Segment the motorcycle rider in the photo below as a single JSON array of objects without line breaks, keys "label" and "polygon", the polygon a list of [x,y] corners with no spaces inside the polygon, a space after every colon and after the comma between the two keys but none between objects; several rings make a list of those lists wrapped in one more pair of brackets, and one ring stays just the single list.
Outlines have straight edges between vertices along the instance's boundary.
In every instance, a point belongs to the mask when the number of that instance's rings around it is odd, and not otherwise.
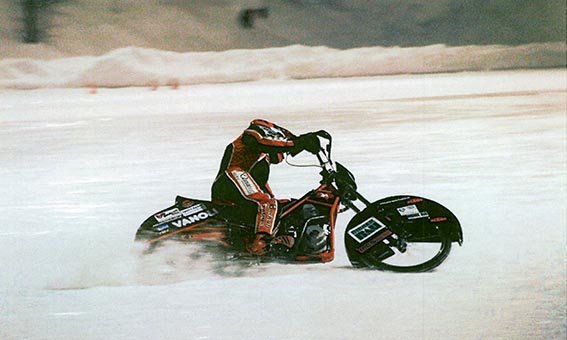
[{"label": "motorcycle rider", "polygon": [[286,129],[266,120],[254,119],[246,130],[226,147],[217,176],[212,186],[212,199],[214,203],[232,205],[242,209],[242,215],[255,219],[254,239],[252,243],[248,243],[246,248],[249,253],[255,255],[263,255],[267,253],[270,242],[283,244],[291,248],[291,239],[272,239],[278,219],[278,203],[268,183],[269,171],[270,164],[276,164],[282,162],[286,153],[294,156],[304,150],[316,154],[320,149],[320,143],[316,134],[308,133],[297,136]]}]

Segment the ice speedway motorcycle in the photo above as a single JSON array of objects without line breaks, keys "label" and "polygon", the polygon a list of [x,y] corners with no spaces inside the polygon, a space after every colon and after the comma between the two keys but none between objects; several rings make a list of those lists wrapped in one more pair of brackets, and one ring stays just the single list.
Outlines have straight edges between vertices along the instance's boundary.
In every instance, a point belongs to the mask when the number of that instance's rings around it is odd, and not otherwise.
[{"label": "ice speedway motorcycle", "polygon": [[[453,213],[440,204],[426,198],[408,195],[393,196],[370,202],[358,192],[354,176],[347,168],[331,159],[332,137],[327,131],[318,131],[317,135],[323,143],[317,157],[319,163],[321,179],[318,186],[298,199],[292,199],[283,205],[276,235],[291,235],[294,239],[293,246],[289,248],[274,244],[270,247],[268,254],[260,258],[259,262],[312,263],[325,263],[333,260],[335,252],[335,227],[338,214],[351,208],[355,213],[347,225],[344,235],[345,248],[350,262],[355,268],[366,268],[399,272],[427,272],[437,267],[448,257],[453,242],[463,243],[463,234],[459,221]],[[174,205],[160,211],[147,218],[136,231],[135,240],[147,243],[146,251],[150,252],[167,241],[191,242],[206,246],[203,251],[211,250],[223,252],[223,260],[251,259],[245,250],[252,228],[240,219],[237,208],[218,204],[207,201],[177,196]]]}]

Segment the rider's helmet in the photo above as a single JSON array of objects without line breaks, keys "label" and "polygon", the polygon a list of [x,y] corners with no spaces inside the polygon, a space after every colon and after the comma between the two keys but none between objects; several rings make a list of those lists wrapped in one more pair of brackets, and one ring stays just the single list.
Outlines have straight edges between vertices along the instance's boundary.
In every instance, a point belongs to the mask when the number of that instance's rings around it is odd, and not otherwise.
[{"label": "rider's helmet", "polygon": [[276,140],[286,140],[295,137],[290,131],[284,128],[266,120],[260,119],[254,119],[250,124],[249,128],[261,134],[262,137],[264,138]]}]

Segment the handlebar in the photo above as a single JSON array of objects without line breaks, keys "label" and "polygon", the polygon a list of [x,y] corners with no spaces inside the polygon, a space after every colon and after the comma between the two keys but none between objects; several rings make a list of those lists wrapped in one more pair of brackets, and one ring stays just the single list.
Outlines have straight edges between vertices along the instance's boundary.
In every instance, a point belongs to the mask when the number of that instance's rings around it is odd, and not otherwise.
[{"label": "handlebar", "polygon": [[[322,168],[324,173],[331,174],[335,172],[334,166],[331,157],[332,138],[331,134],[324,130],[320,130],[318,131],[309,133],[309,134],[317,136],[319,140],[319,151],[315,154],[319,162],[319,165],[302,165],[292,164],[288,162],[286,157],[286,162],[290,165],[298,167],[318,167]],[[321,145],[321,139],[327,142]]]},{"label": "handlebar", "polygon": [[316,155],[323,170],[329,173],[334,172],[334,168],[331,156],[332,140],[332,136],[326,130],[320,130],[314,133],[314,134],[323,139],[328,141],[325,146],[322,145],[319,152]]},{"label": "handlebar", "polygon": [[314,133],[320,137],[328,140],[331,141],[332,139],[331,134],[324,130],[320,130]]}]

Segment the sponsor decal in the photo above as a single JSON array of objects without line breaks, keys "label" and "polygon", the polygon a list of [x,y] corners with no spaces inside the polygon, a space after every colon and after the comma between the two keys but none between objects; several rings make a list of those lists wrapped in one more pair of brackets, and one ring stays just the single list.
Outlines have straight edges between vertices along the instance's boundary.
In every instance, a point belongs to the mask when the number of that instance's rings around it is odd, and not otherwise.
[{"label": "sponsor decal", "polygon": [[407,204],[414,204],[420,202],[424,201],[423,200],[422,198],[414,198],[409,200],[408,199]]},{"label": "sponsor decal", "polygon": [[432,223],[443,222],[447,220],[447,218],[445,217],[435,217],[430,220]]},{"label": "sponsor decal", "polygon": [[260,205],[259,214],[259,219],[260,225],[257,227],[262,228],[266,228],[271,230],[273,227],[275,216],[277,212],[277,206],[274,204],[264,203]]},{"label": "sponsor decal", "polygon": [[428,218],[429,216],[428,212],[419,212],[418,214],[409,216],[408,217],[409,220],[423,218]]},{"label": "sponsor decal", "polygon": [[425,211],[419,211],[419,209],[414,205],[407,205],[404,207],[398,208],[398,212],[401,216],[405,216],[410,220],[416,220],[414,219],[429,217],[429,214]]},{"label": "sponsor decal", "polygon": [[258,192],[259,192],[254,182],[252,181],[247,173],[243,171],[233,170],[232,173],[238,183],[239,187],[243,190],[246,196],[249,196]]},{"label": "sponsor decal", "polygon": [[206,211],[202,211],[193,215],[189,216],[187,216],[171,223],[174,227],[179,228],[181,228],[206,219],[210,217],[212,217],[218,214],[218,212],[214,209]]},{"label": "sponsor decal", "polygon": [[368,239],[377,233],[385,230],[388,228],[384,224],[374,217],[370,217],[370,218],[364,221],[364,222],[349,230],[348,234],[353,238],[359,243],[361,243]]},{"label": "sponsor decal", "polygon": [[285,134],[279,129],[274,127],[270,127],[262,125],[257,125],[263,132],[265,137],[269,139],[278,140],[282,141],[286,139]]},{"label": "sponsor decal", "polygon": [[188,208],[181,211],[181,214],[186,217],[197,213],[202,211],[205,210],[206,207],[202,204],[199,204],[188,207]]},{"label": "sponsor decal", "polygon": [[398,213],[402,216],[408,216],[420,214],[418,208],[414,205],[409,205],[403,207],[397,208]]},{"label": "sponsor decal", "polygon": [[182,207],[185,208],[192,206],[194,203],[193,201],[189,200],[184,200],[182,203]]},{"label": "sponsor decal", "polygon": [[164,231],[165,230],[169,228],[169,225],[166,223],[162,224],[157,224],[152,227],[158,232]]},{"label": "sponsor decal", "polygon": [[270,204],[268,209],[266,222],[267,226],[271,229],[273,225],[274,221],[274,215],[277,211],[277,206],[274,204]]},{"label": "sponsor decal", "polygon": [[167,221],[181,217],[181,213],[178,208],[173,208],[159,213],[155,215],[154,216],[158,222],[163,222]]},{"label": "sponsor decal", "polygon": [[316,197],[326,201],[330,201],[335,198],[334,197],[333,193],[330,191],[322,191],[322,190],[317,192]]},{"label": "sponsor decal", "polygon": [[414,219],[424,218],[428,218],[429,216],[428,212],[420,212],[416,205],[409,205],[403,207],[397,208],[398,213],[402,216],[406,216],[409,220]]},{"label": "sponsor decal", "polygon": [[390,230],[384,230],[384,231],[372,239],[368,242],[357,249],[358,252],[362,254],[366,252],[389,236],[393,234]]},{"label": "sponsor decal", "polygon": [[268,203],[265,203],[259,206],[259,215],[260,227],[261,227],[265,226],[263,225],[266,217],[266,211],[265,211],[268,205],[266,204]]}]

